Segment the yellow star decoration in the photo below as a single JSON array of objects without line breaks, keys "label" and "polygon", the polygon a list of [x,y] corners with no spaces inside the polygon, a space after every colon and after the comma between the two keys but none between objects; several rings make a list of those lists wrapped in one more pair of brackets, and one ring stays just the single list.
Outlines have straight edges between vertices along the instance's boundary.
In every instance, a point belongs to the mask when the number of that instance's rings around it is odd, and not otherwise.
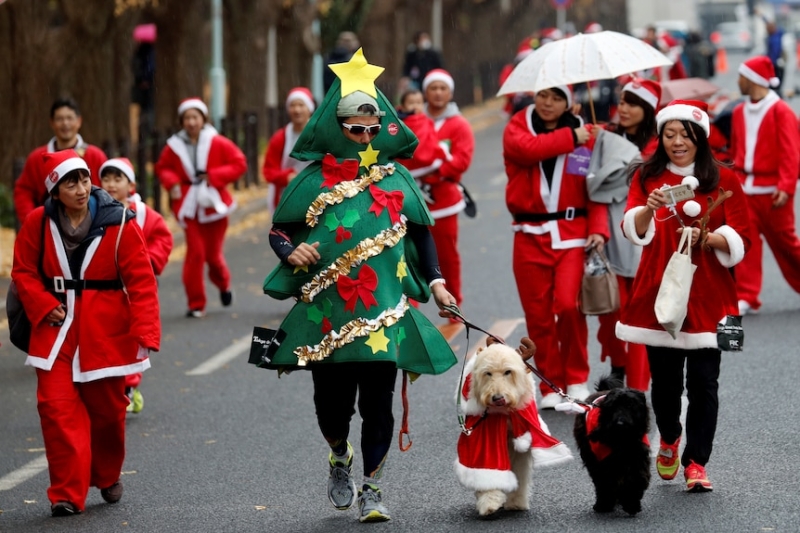
[{"label": "yellow star decoration", "polygon": [[375,354],[379,352],[388,352],[389,339],[384,332],[384,328],[381,328],[375,332],[371,332],[369,335],[369,339],[364,343],[372,349],[372,353]]},{"label": "yellow star decoration", "polygon": [[358,153],[361,159],[360,165],[368,169],[372,164],[376,164],[378,161],[378,155],[380,152],[380,150],[374,150],[370,143],[365,151],[359,151]]},{"label": "yellow star decoration", "polygon": [[385,69],[368,63],[360,47],[348,62],[329,65],[330,69],[338,76],[341,81],[341,98],[357,91],[361,91],[372,96],[373,98],[377,98],[377,93],[374,82],[376,78],[380,76]]},{"label": "yellow star decoration", "polygon": [[301,271],[308,273],[308,267],[307,265],[304,265],[300,266],[295,266],[294,271],[293,269],[293,274],[296,274]]},{"label": "yellow star decoration", "polygon": [[407,276],[407,264],[405,260],[403,255],[397,265],[396,273],[396,277],[401,281]]}]

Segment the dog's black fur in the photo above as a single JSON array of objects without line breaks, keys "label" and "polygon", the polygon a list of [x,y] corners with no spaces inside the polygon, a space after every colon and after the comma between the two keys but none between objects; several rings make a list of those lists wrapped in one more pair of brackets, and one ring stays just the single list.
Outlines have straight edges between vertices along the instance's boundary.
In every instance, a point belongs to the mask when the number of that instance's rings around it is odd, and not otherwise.
[{"label": "dog's black fur", "polygon": [[[599,513],[611,512],[619,502],[625,512],[634,515],[641,511],[641,501],[651,479],[650,448],[643,441],[643,436],[649,432],[649,412],[645,396],[641,391],[623,387],[622,381],[605,375],[596,385],[597,392],[586,398],[589,404],[602,395],[606,396],[599,405],[600,412],[598,426],[592,433],[587,435],[585,416],[579,415],[575,418],[574,435],[582,459],[595,487],[596,499],[593,509]],[[602,461],[597,458],[591,449],[590,440],[604,444],[611,449],[611,453]]]}]

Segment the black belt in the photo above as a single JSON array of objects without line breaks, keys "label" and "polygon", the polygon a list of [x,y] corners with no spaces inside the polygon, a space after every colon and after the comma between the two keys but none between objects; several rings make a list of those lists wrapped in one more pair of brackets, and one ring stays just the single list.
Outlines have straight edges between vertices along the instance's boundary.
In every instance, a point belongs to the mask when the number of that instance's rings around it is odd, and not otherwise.
[{"label": "black belt", "polygon": [[67,290],[75,290],[78,292],[85,290],[123,290],[123,284],[120,279],[102,280],[97,280],[83,279],[73,280],[65,279],[60,276],[45,279],[45,285],[47,289],[59,293],[63,293]]},{"label": "black belt", "polygon": [[587,216],[587,210],[584,208],[568,208],[565,210],[556,212],[538,213],[526,213],[514,214],[513,218],[515,222],[543,222],[562,219],[571,220],[577,217],[583,217]]}]

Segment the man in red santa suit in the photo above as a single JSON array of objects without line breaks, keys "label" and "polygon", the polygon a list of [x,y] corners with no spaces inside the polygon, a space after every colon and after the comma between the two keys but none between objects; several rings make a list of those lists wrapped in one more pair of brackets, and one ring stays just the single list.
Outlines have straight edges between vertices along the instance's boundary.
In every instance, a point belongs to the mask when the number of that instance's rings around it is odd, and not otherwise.
[{"label": "man in red santa suit", "polygon": [[220,292],[220,299],[223,306],[231,305],[233,298],[230,273],[223,254],[224,239],[230,213],[236,208],[236,202],[226,187],[246,173],[247,164],[243,153],[233,142],[218,133],[214,127],[207,123],[208,108],[199,98],[190,98],[180,102],[178,114],[183,129],[170,137],[155,167],[156,173],[163,187],[169,191],[172,210],[186,234],[186,255],[183,268],[183,279],[188,301],[187,317],[198,318],[205,316],[206,298],[203,272],[206,262],[209,267],[209,277]]},{"label": "man in red santa suit", "polygon": [[778,84],[771,61],[767,56],[756,56],[739,65],[739,90],[749,98],[735,108],[732,115],[730,155],[748,198],[752,237],[752,247],[735,270],[740,315],[757,312],[762,304],[759,298],[763,280],[762,264],[763,244],[759,234],[765,238],[785,279],[796,292],[800,293],[800,240],[796,234],[793,201],[800,165],[800,138],[797,127],[797,119],[791,107],[769,88]]},{"label": "man in red santa suit", "polygon": [[458,214],[467,206],[460,185],[462,177],[471,164],[474,150],[474,136],[470,124],[461,114],[456,103],[452,101],[454,82],[452,76],[444,69],[434,69],[427,74],[422,85],[426,100],[425,113],[433,120],[439,144],[449,152],[443,160],[439,159],[438,164],[412,171],[412,176],[418,179],[429,198],[428,207],[435,221],[431,231],[438,252],[443,277],[447,280],[448,289],[457,301],[457,305],[461,307],[463,300],[461,289],[461,263],[458,248]]},{"label": "man in red santa suit", "polygon": [[21,225],[30,212],[37,207],[43,205],[48,193],[41,179],[44,170],[43,155],[65,149],[72,149],[86,161],[91,173],[92,183],[99,186],[99,168],[108,158],[100,148],[86,143],[79,133],[82,123],[81,113],[77,103],[72,98],[58,98],[52,105],[50,111],[50,124],[55,136],[45,145],[37,147],[27,157],[22,173],[16,181],[14,188],[14,205],[17,218]]},{"label": "man in red santa suit", "polygon": [[298,137],[305,127],[314,111],[316,106],[311,91],[305,87],[296,87],[289,92],[286,99],[286,107],[290,122],[285,127],[278,130],[270,139],[263,164],[262,173],[266,181],[271,184],[268,196],[268,204],[270,211],[274,211],[280,200],[281,194],[290,181],[301,171],[308,166],[309,162],[295,160],[290,154]]}]

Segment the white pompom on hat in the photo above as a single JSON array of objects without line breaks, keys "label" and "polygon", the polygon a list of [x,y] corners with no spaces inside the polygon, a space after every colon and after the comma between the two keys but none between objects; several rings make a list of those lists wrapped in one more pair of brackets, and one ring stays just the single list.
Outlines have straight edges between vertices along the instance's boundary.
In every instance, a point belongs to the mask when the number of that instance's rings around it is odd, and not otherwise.
[{"label": "white pompom on hat", "polygon": [[673,100],[656,115],[657,129],[660,134],[665,124],[671,121],[678,120],[692,122],[698,124],[704,131],[707,138],[710,134],[710,123],[707,111],[708,107],[706,103],[698,100]]},{"label": "white pompom on hat", "polygon": [[430,84],[435,81],[439,81],[443,82],[448,86],[451,92],[454,91],[454,81],[451,75],[446,70],[442,69],[434,69],[427,74],[423,80],[422,85],[422,90],[425,91]]},{"label": "white pompom on hat", "polygon": [[286,100],[286,108],[288,109],[291,102],[295,100],[300,100],[304,103],[311,113],[313,113],[315,109],[315,105],[312,93],[307,87],[295,87],[289,91]]},{"label": "white pompom on hat", "polygon": [[53,188],[69,173],[76,170],[84,170],[91,176],[91,172],[85,160],[73,149],[68,149],[50,153],[43,154],[44,172],[45,170],[44,182],[48,193],[52,192]]},{"label": "white pompom on hat", "polygon": [[773,87],[778,87],[780,80],[776,77],[773,62],[766,56],[757,56],[747,60],[740,65],[738,71],[744,77],[760,86],[768,88]]},{"label": "white pompom on hat", "polygon": [[208,108],[204,102],[200,98],[194,97],[193,97],[182,100],[179,105],[177,111],[180,118],[187,110],[191,109],[195,109],[201,112],[205,118],[208,118]]},{"label": "white pompom on hat", "polygon": [[128,158],[113,158],[106,161],[100,168],[100,176],[102,177],[104,170],[109,169],[113,169],[117,170],[127,177],[131,183],[135,183],[136,181],[134,169],[133,165]]}]

